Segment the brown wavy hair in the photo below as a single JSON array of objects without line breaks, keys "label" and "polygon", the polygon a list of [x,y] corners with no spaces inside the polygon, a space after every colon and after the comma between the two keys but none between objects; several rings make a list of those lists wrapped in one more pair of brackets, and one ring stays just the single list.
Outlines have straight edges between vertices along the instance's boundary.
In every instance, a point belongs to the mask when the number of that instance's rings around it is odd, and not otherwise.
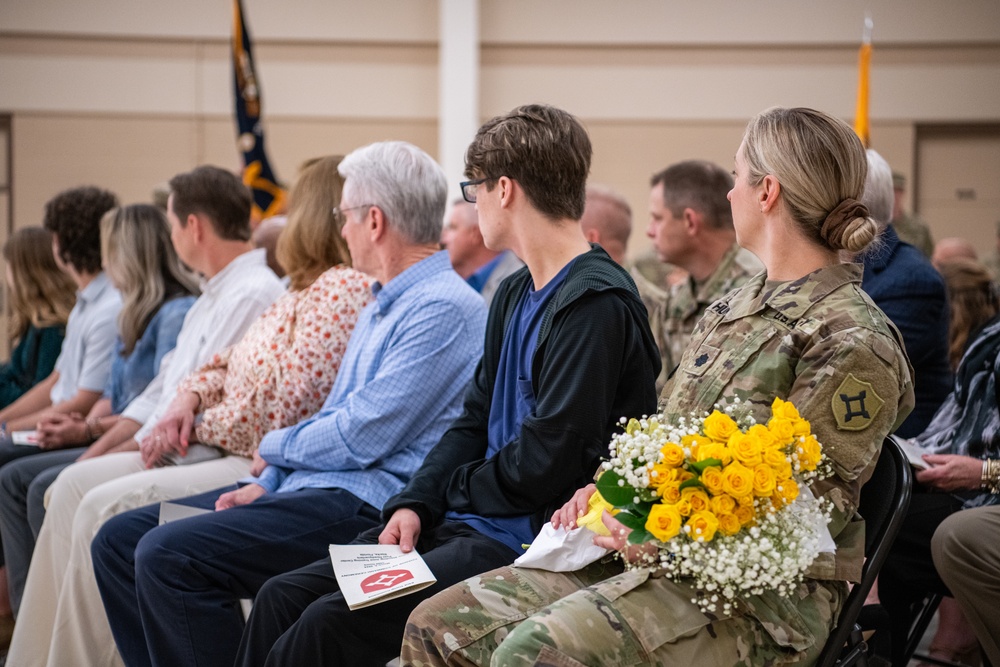
[{"label": "brown wavy hair", "polygon": [[989,270],[976,260],[964,258],[956,258],[940,264],[939,270],[945,281],[950,303],[951,319],[949,330],[949,358],[952,369],[956,369],[965,351],[968,341],[982,326],[1000,312],[1000,305],[993,276]]},{"label": "brown wavy hair", "polygon": [[351,256],[333,214],[333,208],[339,206],[344,180],[337,170],[343,156],[328,156],[316,160],[303,169],[290,194],[290,206],[287,223],[278,240],[276,251],[277,258],[289,278],[291,290],[300,290],[307,287],[329,268],[339,264],[351,265]]},{"label": "brown wavy hair", "polygon": [[40,328],[52,326],[65,326],[76,299],[74,281],[57,266],[53,254],[51,233],[39,227],[30,227],[15,231],[3,247],[3,256],[14,278],[10,291],[13,310],[10,331],[12,338],[19,339],[24,335],[30,325]]}]

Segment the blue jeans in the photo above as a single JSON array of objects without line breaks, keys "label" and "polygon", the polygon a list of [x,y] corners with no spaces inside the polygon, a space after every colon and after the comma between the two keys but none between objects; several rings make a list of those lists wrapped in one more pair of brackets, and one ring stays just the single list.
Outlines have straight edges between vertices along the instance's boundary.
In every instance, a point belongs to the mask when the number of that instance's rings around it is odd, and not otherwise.
[{"label": "blue jeans", "polygon": [[[253,597],[269,578],[322,558],[331,543],[346,543],[378,522],[379,511],[346,491],[338,489],[307,489],[285,493],[268,493],[250,504],[189,518],[158,526],[159,505],[148,506],[113,517],[100,529],[91,546],[96,578],[115,641],[126,665],[233,665],[244,624],[239,599]],[[230,487],[183,499],[179,503],[212,509],[219,495],[236,487]]]}]

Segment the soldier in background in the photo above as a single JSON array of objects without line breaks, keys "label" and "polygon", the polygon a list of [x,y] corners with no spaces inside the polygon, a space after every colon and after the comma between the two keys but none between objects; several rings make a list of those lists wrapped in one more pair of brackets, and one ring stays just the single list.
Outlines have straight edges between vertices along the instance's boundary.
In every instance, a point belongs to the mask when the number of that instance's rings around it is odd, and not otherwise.
[{"label": "soldier in background", "polygon": [[891,223],[897,234],[901,240],[916,247],[928,258],[932,255],[934,248],[933,241],[927,224],[917,215],[906,212],[904,208],[904,203],[906,191],[906,179],[904,175],[898,172],[893,172],[894,204]]}]

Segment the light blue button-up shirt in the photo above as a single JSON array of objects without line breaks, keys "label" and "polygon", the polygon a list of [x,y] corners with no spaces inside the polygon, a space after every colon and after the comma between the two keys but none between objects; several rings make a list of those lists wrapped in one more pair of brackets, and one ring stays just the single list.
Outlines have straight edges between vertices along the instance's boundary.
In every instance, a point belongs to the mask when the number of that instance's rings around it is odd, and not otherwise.
[{"label": "light blue button-up shirt", "polygon": [[260,477],[243,480],[258,483],[269,492],[285,492],[305,488],[342,488],[379,509],[390,496],[397,494],[460,412],[462,399],[482,352],[487,311],[481,297],[453,271],[446,251],[441,251],[413,265],[381,287],[377,282],[373,287],[374,300],[363,310],[350,340],[337,379],[321,411],[294,426],[267,433],[259,447],[260,454],[269,464]]}]

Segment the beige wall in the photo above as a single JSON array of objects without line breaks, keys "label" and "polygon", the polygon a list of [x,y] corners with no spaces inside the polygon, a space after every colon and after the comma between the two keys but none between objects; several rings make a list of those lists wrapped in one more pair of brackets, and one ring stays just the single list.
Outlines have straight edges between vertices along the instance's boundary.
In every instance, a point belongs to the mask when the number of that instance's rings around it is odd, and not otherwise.
[{"label": "beige wall", "polygon": [[[648,175],[675,160],[699,156],[730,165],[746,118],[771,105],[810,105],[849,119],[854,115],[857,45],[867,2],[803,3],[798,0],[713,0],[691,3],[638,0],[620,4],[596,0],[481,0],[480,113],[485,118],[531,100],[555,103],[575,112],[589,126],[595,146],[593,178],[623,191],[637,214],[632,254],[643,249]],[[0,5],[0,111],[13,114],[15,225],[37,224],[44,201],[63,188],[90,181],[116,189],[127,202],[147,198],[153,185],[202,161],[235,167],[228,55],[229,3],[194,0],[154,3],[131,0],[4,0]],[[280,177],[291,180],[300,161],[319,154],[342,152],[376,139],[405,138],[436,154],[438,143],[438,4],[432,0],[352,2],[348,0],[245,0],[262,84],[269,153]],[[873,6],[875,50],[872,75],[873,144],[900,172],[917,175],[916,135],[922,125],[1000,123],[1000,4],[992,0],[912,0]]]}]

